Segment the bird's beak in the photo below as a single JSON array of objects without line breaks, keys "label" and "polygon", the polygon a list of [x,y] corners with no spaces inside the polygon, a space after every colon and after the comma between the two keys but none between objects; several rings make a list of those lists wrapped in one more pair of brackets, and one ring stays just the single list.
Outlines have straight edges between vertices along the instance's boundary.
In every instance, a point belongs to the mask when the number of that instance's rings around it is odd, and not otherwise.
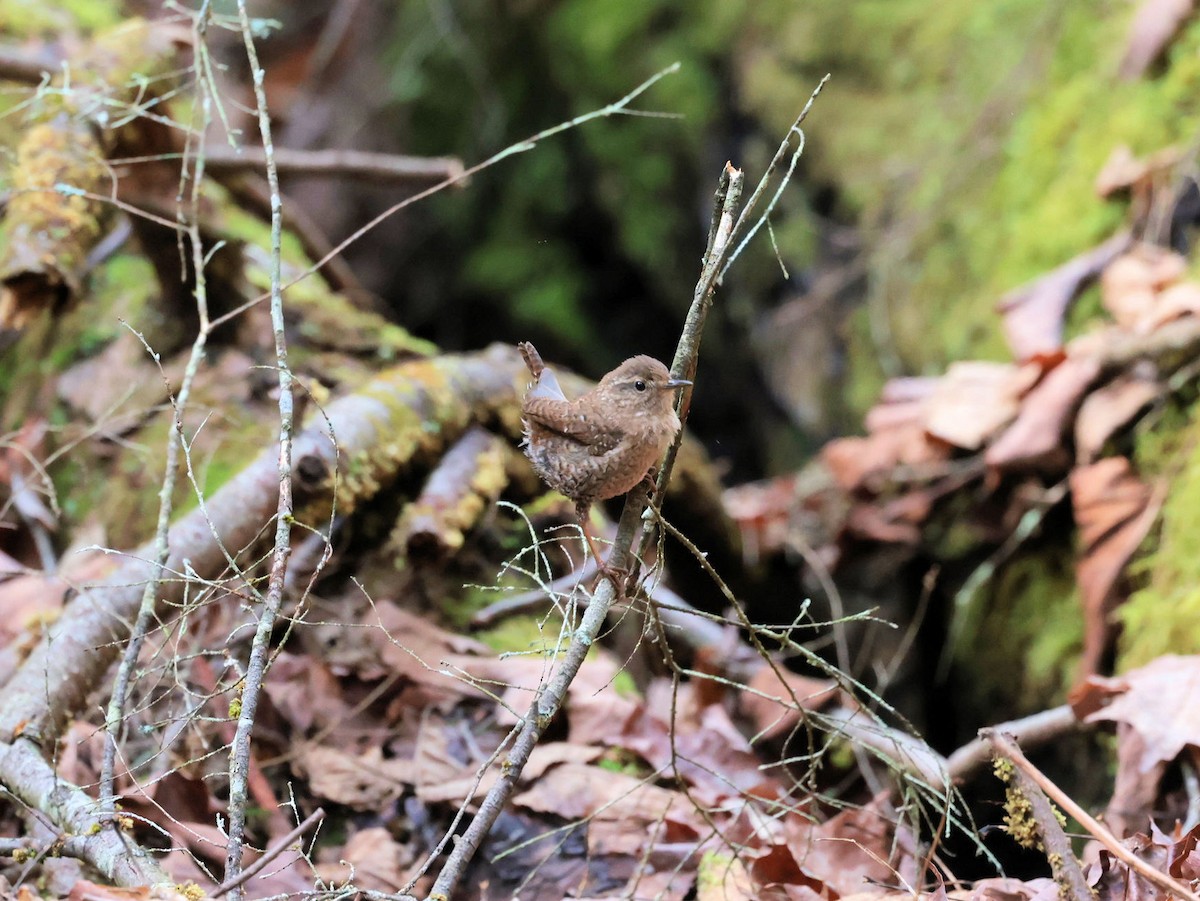
[{"label": "bird's beak", "polygon": [[672,389],[682,388],[693,384],[692,380],[680,379],[670,379],[665,383],[665,387]]}]

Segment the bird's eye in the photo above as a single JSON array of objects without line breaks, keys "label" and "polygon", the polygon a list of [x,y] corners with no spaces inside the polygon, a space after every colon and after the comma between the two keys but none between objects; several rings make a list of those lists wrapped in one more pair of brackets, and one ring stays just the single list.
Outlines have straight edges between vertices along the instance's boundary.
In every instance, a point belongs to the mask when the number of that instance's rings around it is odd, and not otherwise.
[{"label": "bird's eye", "polygon": [[637,391],[642,392],[646,390],[647,386],[646,382],[639,379],[634,382],[634,386]]}]

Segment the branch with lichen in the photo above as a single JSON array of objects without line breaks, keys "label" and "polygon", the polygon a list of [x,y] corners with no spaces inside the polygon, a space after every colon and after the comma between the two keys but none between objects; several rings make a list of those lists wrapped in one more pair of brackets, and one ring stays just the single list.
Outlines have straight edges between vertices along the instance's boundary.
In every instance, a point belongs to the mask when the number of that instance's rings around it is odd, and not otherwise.
[{"label": "branch with lichen", "polygon": [[399,554],[410,562],[441,561],[461,549],[467,532],[500,495],[507,483],[505,460],[507,447],[499,438],[480,426],[472,426],[446,453],[431,472],[417,498],[406,507],[389,541]]},{"label": "branch with lichen", "polygon": [[[157,867],[138,847],[116,831],[99,829],[103,814],[86,794],[58,778],[42,751],[52,749],[66,724],[85,709],[91,689],[101,682],[130,635],[130,624],[137,618],[144,586],[159,574],[153,542],[131,554],[105,581],[79,592],[5,686],[5,706],[0,718],[0,784],[30,807],[43,811],[66,834],[95,836],[80,846],[85,858],[116,884],[139,885],[160,881]],[[524,366],[513,348],[500,345],[482,353],[406,363],[380,375],[357,393],[337,400],[295,438],[297,517],[303,521],[327,521],[336,488],[338,509],[348,512],[410,467],[425,465],[475,421],[510,423],[514,436],[518,431],[518,390],[523,384]],[[251,559],[264,524],[276,513],[279,481],[278,447],[271,448],[170,529],[156,611],[222,579],[231,553],[239,560]]]},{"label": "branch with lichen", "polygon": [[118,130],[138,117],[123,114],[129,107],[146,104],[169,83],[163,79],[175,52],[178,30],[136,19],[97,36],[64,71],[38,89],[27,105],[29,124],[16,149],[16,164],[11,172],[12,192],[4,220],[5,238],[0,256],[0,329],[22,329],[44,309],[57,309],[79,296],[90,252],[102,236],[111,207],[103,198],[117,190],[115,178],[105,159],[118,140]]}]

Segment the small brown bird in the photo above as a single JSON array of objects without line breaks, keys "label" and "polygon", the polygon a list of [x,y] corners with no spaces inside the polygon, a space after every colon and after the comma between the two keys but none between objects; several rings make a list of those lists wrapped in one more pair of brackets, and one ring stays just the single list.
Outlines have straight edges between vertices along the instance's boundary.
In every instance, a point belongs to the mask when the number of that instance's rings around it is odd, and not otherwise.
[{"label": "small brown bird", "polygon": [[592,503],[624,494],[643,480],[652,466],[658,462],[682,426],[674,408],[675,391],[692,382],[673,378],[665,365],[646,355],[631,357],[603,377],[596,387],[575,400],[567,400],[552,370],[546,368],[534,345],[524,342],[517,345],[534,380],[522,402],[525,452],[539,476],[552,488],[574,501],[587,544],[596,560],[602,561],[589,530],[589,513]]}]

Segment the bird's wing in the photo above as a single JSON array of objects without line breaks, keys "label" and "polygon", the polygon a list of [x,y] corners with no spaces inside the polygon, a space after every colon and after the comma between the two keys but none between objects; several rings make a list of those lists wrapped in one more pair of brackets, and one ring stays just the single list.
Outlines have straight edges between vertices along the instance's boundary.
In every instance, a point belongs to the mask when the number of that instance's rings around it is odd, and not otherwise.
[{"label": "bird's wing", "polygon": [[522,410],[525,419],[543,429],[574,441],[588,448],[589,453],[594,456],[601,456],[615,449],[620,443],[625,433],[619,430],[603,427],[593,419],[573,408],[570,403],[549,398],[527,397]]}]

